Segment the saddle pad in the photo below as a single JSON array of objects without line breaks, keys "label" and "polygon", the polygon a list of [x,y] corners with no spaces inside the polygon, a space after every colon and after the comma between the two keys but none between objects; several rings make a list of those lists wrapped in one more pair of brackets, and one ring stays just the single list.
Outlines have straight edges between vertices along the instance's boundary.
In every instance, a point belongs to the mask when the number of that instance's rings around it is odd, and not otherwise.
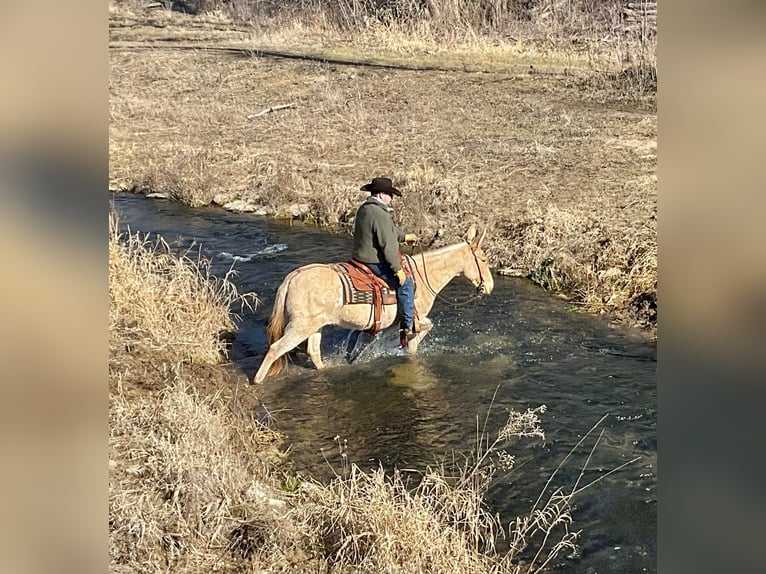
[{"label": "saddle pad", "polygon": [[366,304],[371,305],[375,303],[374,291],[379,290],[381,297],[381,303],[385,305],[396,304],[396,292],[390,289],[385,281],[371,272],[363,270],[358,263],[344,262],[329,265],[338,273],[344,288],[344,304]]}]

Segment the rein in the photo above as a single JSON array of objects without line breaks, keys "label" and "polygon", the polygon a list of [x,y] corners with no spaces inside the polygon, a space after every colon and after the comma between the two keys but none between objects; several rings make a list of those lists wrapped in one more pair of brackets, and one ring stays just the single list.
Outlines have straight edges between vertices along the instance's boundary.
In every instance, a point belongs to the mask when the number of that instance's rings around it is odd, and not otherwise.
[{"label": "rein", "polygon": [[[430,292],[438,299],[454,307],[465,305],[472,302],[481,296],[481,291],[484,285],[484,280],[480,265],[474,249],[472,247],[471,251],[479,273],[480,282],[476,289],[476,294],[470,296],[466,299],[462,301],[451,301],[434,289],[429,280],[425,262],[425,256],[422,257],[423,269],[421,273]],[[412,263],[419,272],[418,265],[414,257],[411,258]],[[419,254],[423,255],[424,251],[421,245]]]}]

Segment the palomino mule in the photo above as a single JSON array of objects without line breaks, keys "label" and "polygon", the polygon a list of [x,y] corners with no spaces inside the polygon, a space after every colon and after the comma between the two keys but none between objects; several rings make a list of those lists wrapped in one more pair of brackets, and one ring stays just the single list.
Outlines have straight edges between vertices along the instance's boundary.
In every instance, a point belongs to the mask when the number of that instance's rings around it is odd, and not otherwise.
[{"label": "palomino mule", "polygon": [[[278,289],[268,329],[270,346],[252,382],[259,383],[269,376],[280,372],[286,361],[286,354],[308,338],[307,351],[317,369],[325,368],[320,355],[321,328],[329,324],[352,330],[365,330],[371,327],[370,305],[360,304],[344,305],[343,285],[336,271],[323,264],[311,264],[296,269],[287,275]],[[463,275],[475,286],[480,294],[490,294],[494,285],[487,258],[480,247],[486,232],[477,238],[476,226],[472,225],[467,232],[465,241],[412,256],[411,266],[417,286],[415,299],[420,331],[407,345],[407,353],[415,354],[419,344],[433,325],[427,317],[439,292],[456,276]],[[397,314],[397,305],[385,305],[381,315],[381,327],[385,329],[395,321]]]}]

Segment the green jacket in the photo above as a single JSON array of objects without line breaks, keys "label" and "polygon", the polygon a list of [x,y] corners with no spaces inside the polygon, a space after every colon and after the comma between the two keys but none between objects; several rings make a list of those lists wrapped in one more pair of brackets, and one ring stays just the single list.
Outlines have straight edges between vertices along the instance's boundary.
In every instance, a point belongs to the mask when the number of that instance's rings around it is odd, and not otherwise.
[{"label": "green jacket", "polygon": [[352,257],[364,263],[387,263],[395,274],[401,267],[399,259],[399,243],[404,241],[404,233],[395,226],[392,216],[387,206],[371,195],[360,207],[356,213]]}]

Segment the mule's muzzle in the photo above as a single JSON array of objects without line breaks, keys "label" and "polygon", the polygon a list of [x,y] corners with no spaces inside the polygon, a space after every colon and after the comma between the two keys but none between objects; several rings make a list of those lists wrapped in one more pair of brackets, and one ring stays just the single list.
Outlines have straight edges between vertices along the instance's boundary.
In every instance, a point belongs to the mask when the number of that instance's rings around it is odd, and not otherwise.
[{"label": "mule's muzzle", "polygon": [[478,284],[476,288],[479,295],[489,295],[493,291],[494,283],[491,279],[487,281],[483,280]]}]

